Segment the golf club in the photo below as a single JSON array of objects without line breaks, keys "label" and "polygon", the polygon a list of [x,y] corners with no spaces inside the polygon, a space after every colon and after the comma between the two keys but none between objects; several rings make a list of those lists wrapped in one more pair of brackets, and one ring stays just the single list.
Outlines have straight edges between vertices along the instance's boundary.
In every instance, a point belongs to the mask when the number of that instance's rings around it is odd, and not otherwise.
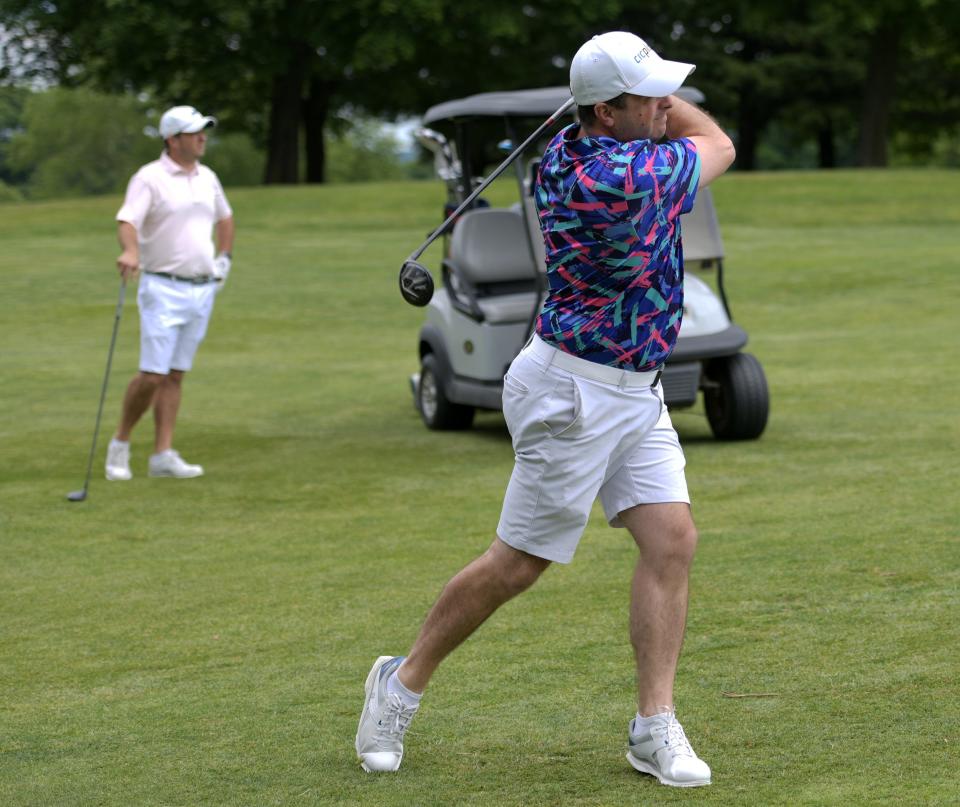
[{"label": "golf club", "polygon": [[81,490],[71,492],[67,494],[67,499],[72,502],[80,502],[85,500],[87,496],[101,419],[110,372],[113,354],[125,297],[126,283],[126,278],[121,278],[118,300],[112,334],[97,414],[84,485]]},{"label": "golf club", "polygon": [[544,131],[555,123],[575,102],[572,96],[559,108],[522,143],[463,201],[427,239],[424,243],[405,260],[400,270],[399,283],[401,294],[406,301],[412,305],[421,307],[429,304],[434,292],[434,281],[428,269],[417,261],[421,255],[474,200],[484,190]]}]

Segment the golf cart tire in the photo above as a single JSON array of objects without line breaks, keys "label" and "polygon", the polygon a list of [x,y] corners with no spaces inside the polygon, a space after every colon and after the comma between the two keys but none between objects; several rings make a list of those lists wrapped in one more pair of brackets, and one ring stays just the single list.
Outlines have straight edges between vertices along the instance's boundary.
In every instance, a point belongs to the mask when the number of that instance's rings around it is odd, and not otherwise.
[{"label": "golf cart tire", "polygon": [[712,432],[717,439],[729,441],[757,439],[765,429],[769,412],[769,392],[764,372],[760,363],[752,354],[738,353],[731,356],[711,360],[706,364],[705,373],[707,381],[704,385],[704,407]]},{"label": "golf cart tire", "polygon": [[475,407],[450,402],[444,391],[444,380],[439,372],[437,359],[431,352],[422,357],[420,376],[417,391],[417,406],[424,424],[431,430],[445,431],[464,430],[471,427],[475,413]]}]

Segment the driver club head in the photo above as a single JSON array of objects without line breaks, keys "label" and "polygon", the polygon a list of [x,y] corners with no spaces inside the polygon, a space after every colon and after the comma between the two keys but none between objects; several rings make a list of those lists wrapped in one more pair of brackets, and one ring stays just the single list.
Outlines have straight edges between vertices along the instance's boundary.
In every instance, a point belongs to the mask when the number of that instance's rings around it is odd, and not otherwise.
[{"label": "driver club head", "polygon": [[67,494],[68,501],[75,502],[79,502],[84,501],[87,497],[87,492],[84,488],[84,490],[74,491]]},{"label": "driver club head", "polygon": [[406,260],[402,266],[399,276],[399,283],[401,295],[409,304],[420,307],[425,306],[430,302],[434,292],[434,282],[429,270],[421,264],[413,260]]}]

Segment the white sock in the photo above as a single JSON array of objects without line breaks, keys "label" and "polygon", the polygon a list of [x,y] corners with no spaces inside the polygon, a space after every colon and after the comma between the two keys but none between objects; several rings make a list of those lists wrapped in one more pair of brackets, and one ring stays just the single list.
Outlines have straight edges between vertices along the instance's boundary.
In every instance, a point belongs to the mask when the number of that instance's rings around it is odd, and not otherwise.
[{"label": "white sock", "polygon": [[122,441],[114,437],[115,438],[111,438],[111,443],[121,445],[129,445],[129,441]]},{"label": "white sock", "polygon": [[396,671],[388,678],[387,685],[387,692],[398,695],[406,706],[419,706],[422,697],[422,693],[415,693],[406,688],[399,679]]},{"label": "white sock", "polygon": [[635,720],[635,725],[644,727],[654,722],[661,722],[669,717],[673,710],[667,707],[660,707],[664,711],[653,715],[645,717],[641,715],[637,712]]}]

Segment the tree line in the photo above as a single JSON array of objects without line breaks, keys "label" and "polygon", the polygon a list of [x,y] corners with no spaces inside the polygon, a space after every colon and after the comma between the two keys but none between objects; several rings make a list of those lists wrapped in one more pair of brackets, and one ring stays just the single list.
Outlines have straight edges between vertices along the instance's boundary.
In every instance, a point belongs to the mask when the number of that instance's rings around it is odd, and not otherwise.
[{"label": "tree line", "polygon": [[[0,202],[80,196],[121,192],[135,169],[159,155],[158,119],[167,103],[126,93],[109,93],[85,87],[66,88],[55,86],[40,90],[0,86]],[[327,152],[331,155],[326,173],[327,182],[358,182],[432,177],[432,165],[401,156],[399,138],[384,128],[382,121],[360,116],[342,109],[325,135]],[[266,154],[248,133],[221,126],[210,131],[210,144],[203,161],[216,171],[226,187],[258,185],[263,181]]]},{"label": "tree line", "polygon": [[541,0],[353,0],[336,3],[319,0],[170,0],[160,3],[131,0],[0,0],[0,85],[19,86],[35,82],[157,100],[159,106],[187,102],[220,118],[226,131],[246,133],[263,158],[262,178],[265,183],[321,182],[329,178],[330,134],[346,127],[343,109],[359,116],[385,117],[419,113],[432,104],[474,92],[567,84],[569,57],[593,33],[622,28],[641,34],[661,55],[698,64],[691,81],[707,95],[707,107],[736,138],[739,170],[772,167],[885,166],[891,158],[948,163],[957,159],[960,128],[960,4],[953,0],[719,0],[593,0],[589,3],[559,3]]}]

